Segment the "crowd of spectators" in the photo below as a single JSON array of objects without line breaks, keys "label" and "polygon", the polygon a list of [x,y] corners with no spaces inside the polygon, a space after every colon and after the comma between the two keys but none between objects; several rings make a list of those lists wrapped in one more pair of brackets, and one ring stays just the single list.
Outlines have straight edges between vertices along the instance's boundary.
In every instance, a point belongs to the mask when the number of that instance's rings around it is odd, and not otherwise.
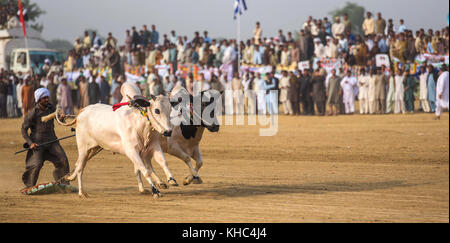
[{"label": "crowd of spectators", "polygon": [[[58,104],[68,113],[74,114],[75,110],[95,103],[113,104],[121,101],[120,87],[123,82],[137,83],[145,96],[168,94],[175,85],[183,85],[191,94],[195,87],[204,90],[208,89],[242,91],[245,96],[234,101],[245,103],[247,108],[243,111],[236,109],[238,113],[250,113],[254,111],[277,113],[279,103],[287,115],[326,115],[331,115],[355,113],[355,99],[359,100],[359,113],[365,114],[405,113],[417,111],[434,112],[437,80],[448,64],[449,40],[449,30],[447,26],[439,30],[411,30],[402,18],[397,26],[392,19],[386,21],[380,12],[375,19],[369,11],[361,27],[363,35],[358,33],[346,14],[334,18],[332,23],[328,18],[316,19],[310,16],[297,32],[284,32],[281,28],[275,37],[265,37],[261,24],[257,22],[251,39],[238,42],[234,39],[216,39],[209,37],[208,32],[195,32],[192,37],[177,35],[176,31],[161,35],[153,24],[149,30],[145,24],[139,30],[135,27],[125,31],[125,42],[121,45],[111,33],[103,39],[94,32],[85,32],[83,37],[76,38],[73,49],[69,52],[63,65],[47,63],[39,70],[24,74],[16,74],[2,70],[0,77],[0,116],[20,117],[27,112],[25,101],[32,102],[32,90],[42,86],[47,87],[52,94],[51,102]],[[263,97],[264,102],[256,101],[261,98],[251,94],[251,90],[279,91],[279,100]],[[377,66],[378,55],[386,55],[389,61]],[[424,55],[440,58],[438,63],[429,61]],[[325,66],[328,62],[341,64],[330,68]],[[420,100],[419,108],[413,106],[416,99]],[[306,62],[306,68],[300,65]]]}]

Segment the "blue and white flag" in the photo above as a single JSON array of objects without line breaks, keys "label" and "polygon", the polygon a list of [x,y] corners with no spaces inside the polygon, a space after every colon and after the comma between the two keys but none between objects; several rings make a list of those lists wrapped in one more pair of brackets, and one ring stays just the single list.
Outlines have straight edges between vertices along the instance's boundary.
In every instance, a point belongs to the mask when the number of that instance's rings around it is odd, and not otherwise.
[{"label": "blue and white flag", "polygon": [[239,13],[241,16],[243,12],[242,10],[246,11],[247,10],[247,6],[246,5],[245,0],[235,0],[234,9],[234,18],[235,20],[238,13]]}]

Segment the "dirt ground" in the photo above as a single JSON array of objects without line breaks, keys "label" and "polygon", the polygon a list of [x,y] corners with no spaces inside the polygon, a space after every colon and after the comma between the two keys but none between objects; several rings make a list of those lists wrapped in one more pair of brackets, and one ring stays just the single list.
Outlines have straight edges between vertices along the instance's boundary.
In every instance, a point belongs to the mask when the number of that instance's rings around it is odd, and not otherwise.
[{"label": "dirt ground", "polygon": [[[86,199],[79,198],[77,194],[59,194],[35,196],[24,196],[18,192],[24,186],[20,180],[25,167],[25,153],[15,156],[14,152],[21,149],[23,140],[20,134],[21,119],[0,120],[0,222],[445,222],[449,223],[449,117],[447,112],[440,121],[434,121],[431,114],[366,116],[310,117],[279,116],[279,131],[275,137],[259,137],[259,126],[222,126],[219,134],[205,133],[201,148],[204,159],[204,165],[200,172],[204,184],[174,187],[162,191],[163,197],[159,199],[139,193],[131,162],[125,157],[104,151],[87,163],[83,180],[85,188],[90,197]],[[187,166],[180,160],[167,155],[169,167],[180,185],[188,172]],[[75,138],[60,142],[68,155],[72,171],[77,157]],[[46,162],[38,183],[52,181],[53,164]],[[71,134],[68,128],[56,126],[57,135],[61,137]],[[162,170],[156,165],[158,175],[164,178]]]}]

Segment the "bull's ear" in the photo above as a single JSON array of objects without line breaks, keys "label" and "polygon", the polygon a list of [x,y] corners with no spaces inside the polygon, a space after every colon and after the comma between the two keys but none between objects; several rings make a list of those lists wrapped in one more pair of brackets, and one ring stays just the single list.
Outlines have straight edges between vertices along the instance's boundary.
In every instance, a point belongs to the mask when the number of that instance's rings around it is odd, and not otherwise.
[{"label": "bull's ear", "polygon": [[150,99],[152,100],[156,100],[157,97],[154,95],[150,94]]}]

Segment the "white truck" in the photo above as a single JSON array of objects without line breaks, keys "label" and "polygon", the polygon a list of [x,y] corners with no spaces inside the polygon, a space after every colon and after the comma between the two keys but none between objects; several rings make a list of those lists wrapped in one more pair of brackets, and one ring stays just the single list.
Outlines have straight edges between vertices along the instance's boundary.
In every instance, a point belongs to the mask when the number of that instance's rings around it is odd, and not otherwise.
[{"label": "white truck", "polygon": [[30,28],[27,29],[27,40],[25,40],[22,29],[23,28],[18,28],[6,29],[0,30],[0,69],[9,70],[16,72],[26,73],[37,68],[42,67],[47,59],[52,63],[56,61],[62,63],[63,59],[61,53],[52,49],[48,49],[44,41],[42,40],[39,32]]}]

